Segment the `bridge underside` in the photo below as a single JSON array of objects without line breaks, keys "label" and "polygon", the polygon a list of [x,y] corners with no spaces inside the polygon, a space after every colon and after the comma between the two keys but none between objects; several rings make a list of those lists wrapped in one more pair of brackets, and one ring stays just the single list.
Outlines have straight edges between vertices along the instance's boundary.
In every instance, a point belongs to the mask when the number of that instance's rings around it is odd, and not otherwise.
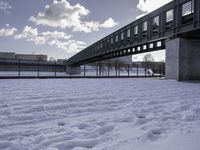
[{"label": "bridge underside", "polygon": [[165,42],[166,38],[162,38],[164,39],[158,39],[154,41],[150,41],[148,42],[142,43],[135,45],[128,45],[119,49],[115,50],[99,55],[92,57],[90,57],[86,59],[79,61],[76,62],[71,65],[70,66],[74,67],[79,66],[83,64],[86,64],[99,61],[115,58],[131,55],[141,54],[144,53],[156,51],[165,49]]},{"label": "bridge underside", "polygon": [[196,30],[191,31],[180,34],[175,37],[174,36],[174,40],[176,38],[181,38],[186,39],[191,41],[200,42],[200,29],[196,29]]}]

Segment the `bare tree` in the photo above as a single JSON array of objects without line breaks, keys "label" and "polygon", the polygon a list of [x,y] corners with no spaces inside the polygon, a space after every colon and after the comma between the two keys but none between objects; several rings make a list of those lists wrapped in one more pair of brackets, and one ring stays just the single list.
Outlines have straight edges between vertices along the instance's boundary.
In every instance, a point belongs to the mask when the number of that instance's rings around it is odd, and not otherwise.
[{"label": "bare tree", "polygon": [[143,58],[145,69],[145,70],[147,73],[148,74],[152,74],[153,76],[153,71],[152,71],[154,67],[154,62],[155,60],[153,56],[151,56],[153,55],[149,53],[147,54],[143,57]]},{"label": "bare tree", "polygon": [[54,57],[50,57],[49,62],[55,62],[56,60]]},{"label": "bare tree", "polygon": [[145,55],[143,59],[143,60],[145,63],[154,62],[155,60],[152,54],[149,53]]}]

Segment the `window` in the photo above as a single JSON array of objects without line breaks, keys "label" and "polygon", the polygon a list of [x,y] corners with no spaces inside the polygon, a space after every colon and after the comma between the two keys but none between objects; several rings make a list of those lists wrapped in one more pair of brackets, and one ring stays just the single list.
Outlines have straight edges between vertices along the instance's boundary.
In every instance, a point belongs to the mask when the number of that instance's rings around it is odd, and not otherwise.
[{"label": "window", "polygon": [[131,35],[131,30],[129,28],[127,31],[127,37],[129,38]]},{"label": "window", "polygon": [[182,5],[182,16],[185,16],[190,14],[194,12],[193,1],[190,1]]},{"label": "window", "polygon": [[156,43],[157,48],[158,47],[161,47],[162,46],[162,42],[160,41]]},{"label": "window", "polygon": [[94,50],[97,50],[97,45],[95,43],[94,47]]},{"label": "window", "polygon": [[174,12],[172,8],[171,10],[167,11],[166,14],[166,22],[170,22],[173,21],[174,16]]},{"label": "window", "polygon": [[113,38],[111,38],[111,44],[113,44]]},{"label": "window", "polygon": [[147,48],[147,46],[145,45],[143,45],[143,50],[146,50]]},{"label": "window", "polygon": [[135,26],[134,29],[134,35],[137,35],[138,33],[138,26]]},{"label": "window", "polygon": [[154,48],[154,44],[152,43],[150,43],[149,47],[152,48]]},{"label": "window", "polygon": [[159,16],[155,17],[153,19],[153,28],[158,28],[159,26]]},{"label": "window", "polygon": [[116,42],[118,42],[118,35],[116,35]]},{"label": "window", "polygon": [[107,40],[107,44],[110,44],[110,40],[108,38]]},{"label": "window", "polygon": [[143,22],[142,26],[142,30],[143,32],[147,31],[147,21],[146,21],[144,22]]},{"label": "window", "polygon": [[124,32],[122,32],[121,35],[121,40],[125,39],[124,38]]}]

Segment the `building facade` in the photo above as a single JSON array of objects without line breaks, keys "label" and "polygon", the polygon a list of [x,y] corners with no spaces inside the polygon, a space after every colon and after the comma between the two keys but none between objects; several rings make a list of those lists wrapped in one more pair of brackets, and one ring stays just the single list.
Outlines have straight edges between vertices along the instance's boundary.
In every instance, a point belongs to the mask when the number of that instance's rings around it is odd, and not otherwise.
[{"label": "building facade", "polygon": [[0,58],[3,59],[15,59],[15,53],[9,52],[0,52]]},{"label": "building facade", "polygon": [[23,60],[27,60],[40,61],[47,61],[47,55],[42,55],[28,54],[16,54],[15,57],[15,59]]}]

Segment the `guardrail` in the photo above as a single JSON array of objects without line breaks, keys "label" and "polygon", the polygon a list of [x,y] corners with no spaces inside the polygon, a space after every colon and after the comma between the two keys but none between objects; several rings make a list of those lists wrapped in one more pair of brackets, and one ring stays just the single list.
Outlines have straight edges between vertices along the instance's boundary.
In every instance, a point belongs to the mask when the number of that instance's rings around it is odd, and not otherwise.
[{"label": "guardrail", "polygon": [[109,64],[102,64],[86,66],[85,65],[81,66],[80,74],[76,75],[67,74],[65,70],[65,66],[60,64],[44,62],[45,61],[34,61],[22,60],[4,59],[0,59],[0,79],[21,79],[21,78],[25,79],[42,78],[40,79],[47,78],[137,78],[158,77],[164,77],[165,73],[165,69],[163,64],[159,65],[154,65],[156,64],[152,63],[149,65],[140,65],[131,64],[133,65],[127,64],[117,64],[113,65]]}]

